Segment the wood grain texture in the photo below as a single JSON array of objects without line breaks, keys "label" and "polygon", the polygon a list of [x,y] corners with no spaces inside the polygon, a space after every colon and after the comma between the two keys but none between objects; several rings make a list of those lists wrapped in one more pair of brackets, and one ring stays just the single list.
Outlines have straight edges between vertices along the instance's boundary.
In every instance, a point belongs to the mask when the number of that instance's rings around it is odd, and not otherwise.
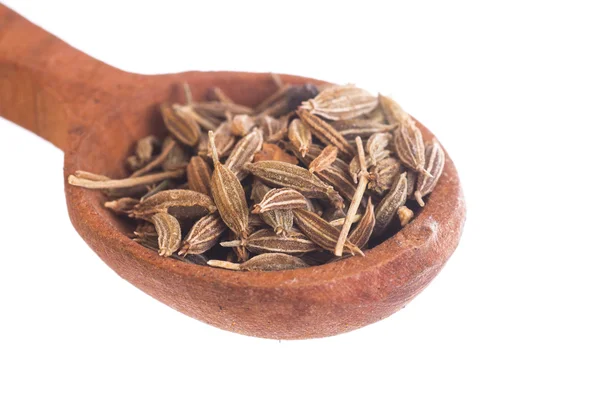
[{"label": "wood grain texture", "polygon": [[[318,267],[278,272],[237,272],[189,264],[168,258],[162,258],[125,236],[126,226],[104,207],[101,193],[65,185],[65,192],[71,221],[84,240],[116,273],[156,299],[183,313],[214,326],[242,334],[278,339],[298,339],[328,336],[346,332],[380,320],[401,309],[429,284],[442,268],[458,244],[465,219],[465,205],[457,171],[448,155],[444,171],[436,188],[427,200],[427,205],[406,228],[376,247],[365,251],[366,257],[354,257]],[[123,160],[131,150],[135,140],[150,133],[165,134],[157,105],[164,101],[183,100],[181,83],[188,82],[197,96],[205,93],[210,87],[219,86],[235,101],[248,105],[255,105],[275,89],[268,74],[229,72],[188,72],[168,75],[146,76],[123,72],[95,60],[74,49],[0,5],[0,114],[52,142],[65,151],[64,178],[78,169],[118,177],[125,176]],[[319,82],[308,78],[282,75],[285,83]],[[427,141],[434,137],[425,127],[419,124]]]}]

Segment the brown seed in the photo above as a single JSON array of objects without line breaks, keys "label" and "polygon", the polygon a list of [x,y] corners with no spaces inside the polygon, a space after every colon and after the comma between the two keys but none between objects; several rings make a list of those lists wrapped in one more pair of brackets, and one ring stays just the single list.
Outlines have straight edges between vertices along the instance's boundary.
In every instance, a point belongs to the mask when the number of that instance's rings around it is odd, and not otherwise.
[{"label": "brown seed", "polygon": [[423,140],[421,132],[413,121],[411,121],[403,125],[401,125],[394,131],[394,140],[396,152],[401,162],[406,166],[420,173],[428,174],[428,172],[425,168],[425,157]]},{"label": "brown seed", "polygon": [[377,236],[381,234],[388,226],[397,212],[398,208],[405,204],[407,197],[407,182],[406,173],[402,173],[395,182],[390,190],[376,207],[375,212],[376,224],[374,230],[374,235]]},{"label": "brown seed", "polygon": [[166,126],[170,133],[181,143],[188,146],[195,146],[199,140],[200,130],[197,123],[189,117],[189,114],[182,112],[167,104],[162,104],[160,109]]},{"label": "brown seed", "polygon": [[388,190],[389,190],[396,179],[403,169],[398,159],[390,157],[381,161],[376,165],[370,168],[369,183],[368,188],[380,195],[384,194]]},{"label": "brown seed", "polygon": [[330,120],[343,120],[352,119],[370,112],[378,106],[378,99],[364,90],[352,85],[345,85],[343,86],[331,86],[324,89],[314,98],[302,103],[301,108],[306,110],[313,114],[318,115]]},{"label": "brown seed", "polygon": [[295,190],[290,188],[280,188],[278,189],[272,189],[265,194],[260,203],[254,205],[252,213],[259,214],[274,210],[289,210],[297,208],[307,208],[306,198],[302,194]]},{"label": "brown seed", "polygon": [[350,120],[342,120],[331,123],[332,127],[338,131],[343,136],[348,139],[356,136],[360,136],[363,138],[367,138],[374,134],[390,132],[394,130],[397,126],[395,125],[390,125],[382,123],[374,122],[370,120],[354,119]]},{"label": "brown seed", "polygon": [[155,213],[150,219],[156,229],[158,236],[159,255],[166,257],[170,256],[178,249],[181,242],[181,230],[180,225],[176,218],[167,213]]},{"label": "brown seed", "polygon": [[229,103],[216,101],[208,101],[204,102],[193,102],[193,109],[196,111],[205,112],[213,116],[221,118],[225,118],[227,113],[230,113],[231,115],[246,114],[251,114],[253,110],[245,106],[233,103]]},{"label": "brown seed", "polygon": [[[293,223],[293,213],[289,210],[273,210],[265,212],[259,215],[264,221],[267,224],[272,227],[276,234],[285,235],[292,229]],[[260,202],[271,189],[259,181],[255,181],[252,187],[251,198],[255,203]]]},{"label": "brown seed", "polygon": [[253,175],[267,184],[279,187],[291,188],[296,190],[308,198],[318,198],[329,199],[331,203],[338,207],[343,207],[343,201],[334,188],[326,184],[306,169],[285,162],[269,161],[264,161],[246,165],[247,170],[251,172]]},{"label": "brown seed", "polygon": [[210,195],[210,183],[212,172],[210,165],[201,157],[195,156],[191,158],[187,168],[187,177],[189,185],[189,189],[206,195]]},{"label": "brown seed", "polygon": [[353,147],[348,143],[344,137],[325,121],[303,109],[299,109],[297,113],[301,120],[311,129],[313,134],[320,140],[326,144],[329,144],[337,147],[340,153],[340,155],[350,159],[354,156],[355,152]]},{"label": "brown seed", "polygon": [[247,172],[244,168],[245,165],[253,160],[255,153],[260,150],[263,144],[263,132],[259,129],[255,128],[252,132],[246,135],[237,142],[224,165],[235,173],[236,177],[241,180],[247,176]]},{"label": "brown seed", "polygon": [[250,133],[252,129],[256,124],[255,118],[249,115],[244,114],[240,114],[233,117],[231,124],[231,131],[234,135],[242,137]]},{"label": "brown seed", "polygon": [[217,150],[215,143],[215,136],[213,132],[209,132],[209,140],[214,169],[211,180],[211,192],[220,215],[224,223],[239,236],[245,238],[248,234],[248,206],[246,200],[244,191],[242,186],[234,173],[219,162]]},{"label": "brown seed", "polygon": [[158,139],[155,136],[151,135],[142,138],[136,142],[135,155],[143,165],[144,164],[148,163],[152,158],[154,151],[159,145]]},{"label": "brown seed", "polygon": [[290,142],[297,151],[304,157],[308,151],[312,143],[312,138],[311,131],[300,119],[294,119],[290,124],[288,128],[288,138]]},{"label": "brown seed", "polygon": [[159,192],[136,205],[130,215],[136,218],[147,218],[157,213],[168,212],[172,215],[179,218],[191,218],[200,217],[217,210],[214,203],[210,197],[201,193],[188,190],[173,189]]},{"label": "brown seed", "polygon": [[288,125],[291,114],[283,116],[279,118],[274,118],[270,116],[265,116],[257,118],[257,124],[262,130],[264,134],[264,141],[271,143],[276,143],[282,140],[286,135],[288,131]]},{"label": "brown seed", "polygon": [[298,159],[294,156],[290,155],[278,146],[274,144],[264,143],[261,150],[255,154],[253,162],[256,162],[268,160],[272,160],[284,162],[292,164],[298,164]]},{"label": "brown seed", "polygon": [[[300,209],[291,210],[294,214],[294,219],[297,226],[308,238],[321,247],[329,251],[334,252],[340,231],[335,227],[331,225],[325,220],[314,213]],[[347,253],[364,255],[360,249],[355,245],[352,242],[346,241],[343,247],[343,251]]]},{"label": "brown seed", "polygon": [[401,224],[401,227],[405,227],[412,219],[414,216],[414,212],[406,206],[402,206],[397,210],[397,214]]},{"label": "brown seed", "polygon": [[425,170],[432,176],[428,176],[424,174],[419,174],[416,186],[414,193],[414,197],[422,208],[425,204],[422,198],[432,192],[440,177],[443,171],[445,160],[445,153],[437,141],[435,141],[426,147],[425,154],[426,162],[426,166]]},{"label": "brown seed", "polygon": [[371,198],[369,197],[367,206],[365,211],[356,227],[352,231],[349,236],[348,239],[352,242],[358,247],[362,249],[366,246],[372,234],[373,230],[375,226],[375,218],[374,207],[372,203]]},{"label": "brown seed", "polygon": [[185,256],[189,254],[201,254],[213,247],[217,242],[220,236],[227,228],[225,224],[222,221],[219,215],[215,213],[206,216],[197,221],[192,227],[185,238],[180,248],[179,255]]},{"label": "brown seed", "polygon": [[399,104],[395,101],[389,97],[384,96],[380,93],[378,97],[380,107],[387,120],[390,125],[400,125],[408,123],[411,119],[409,114],[403,110]]},{"label": "brown seed", "polygon": [[309,167],[309,171],[312,173],[324,170],[326,169],[337,159],[338,151],[337,147],[329,145],[324,148],[318,156],[310,163]]},{"label": "brown seed", "polygon": [[301,233],[292,231],[285,236],[276,234],[275,231],[263,229],[252,234],[246,239],[227,242],[222,242],[220,246],[227,247],[236,247],[243,246],[251,252],[258,254],[270,252],[293,254],[300,254],[320,249],[318,246]]},{"label": "brown seed", "polygon": [[[182,169],[187,167],[190,157],[188,153],[184,149],[181,145],[176,142],[170,137],[166,137],[163,143],[163,151],[167,153],[166,157],[162,163],[162,167],[165,171]],[[173,147],[169,150],[171,146]]]},{"label": "brown seed", "polygon": [[308,267],[309,265],[299,258],[294,256],[280,253],[266,253],[254,257],[241,264],[217,260],[209,260],[208,265],[215,267],[223,268],[232,270],[251,271],[281,271]]}]

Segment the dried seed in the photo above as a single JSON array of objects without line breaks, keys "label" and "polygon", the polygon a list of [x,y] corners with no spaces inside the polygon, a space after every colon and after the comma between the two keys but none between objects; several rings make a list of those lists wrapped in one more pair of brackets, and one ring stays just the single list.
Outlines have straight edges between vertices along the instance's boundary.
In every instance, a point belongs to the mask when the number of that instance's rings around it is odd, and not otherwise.
[{"label": "dried seed", "polygon": [[389,97],[384,96],[380,93],[378,97],[380,107],[387,120],[390,125],[400,125],[408,123],[411,119],[409,114],[403,110],[399,104],[395,101]]},{"label": "dried seed", "polygon": [[155,148],[159,146],[159,140],[154,136],[150,135],[142,138],[136,142],[135,155],[143,165],[144,164],[148,163],[152,158]]},{"label": "dried seed", "polygon": [[366,209],[359,222],[349,235],[348,239],[352,242],[358,247],[362,249],[366,246],[372,234],[373,230],[375,226],[375,218],[374,207],[372,203],[371,198],[369,197]]},{"label": "dried seed", "polygon": [[300,258],[280,253],[266,253],[254,257],[241,264],[217,260],[209,260],[208,265],[216,267],[234,270],[251,271],[278,271],[309,267],[310,266]]},{"label": "dried seed", "polygon": [[402,173],[395,182],[390,190],[376,207],[375,212],[376,224],[374,230],[374,235],[376,236],[381,234],[388,226],[392,220],[398,209],[400,207],[406,202],[407,196],[407,182],[406,173]]},{"label": "dried seed", "polygon": [[[272,210],[260,214],[260,216],[265,223],[272,227],[276,234],[285,235],[292,229],[293,223],[293,213],[289,210]],[[271,189],[259,181],[255,181],[252,187],[251,198],[255,203],[260,202]]]},{"label": "dried seed", "polygon": [[337,147],[340,153],[340,155],[350,159],[354,156],[355,152],[353,147],[348,143],[344,137],[325,121],[303,109],[299,109],[297,113],[300,118],[311,130],[314,135],[320,140],[326,144],[329,144]]},{"label": "dried seed", "polygon": [[272,189],[265,194],[260,203],[254,205],[252,213],[259,214],[275,210],[289,210],[297,208],[307,208],[306,198],[302,194],[295,190],[290,188],[281,188],[279,189]]},{"label": "dried seed", "polygon": [[425,157],[423,140],[421,132],[413,121],[399,126],[394,132],[394,139],[396,152],[401,162],[406,166],[420,173],[428,175],[430,173],[425,168]]},{"label": "dried seed", "polygon": [[278,146],[273,144],[264,143],[261,150],[255,154],[253,161],[254,162],[269,160],[279,161],[288,163],[293,164],[297,164],[298,162],[297,158],[289,154],[282,149]]},{"label": "dried seed", "polygon": [[290,124],[288,128],[288,138],[290,142],[299,153],[304,157],[308,151],[312,143],[312,138],[311,131],[300,119],[294,119]]},{"label": "dried seed", "polygon": [[336,130],[343,136],[348,139],[356,136],[360,136],[363,138],[367,138],[374,134],[390,132],[394,130],[397,126],[374,122],[370,120],[353,119],[351,120],[342,120],[331,123],[332,127]]},{"label": "dried seed", "polygon": [[218,210],[210,197],[201,193],[188,190],[182,190],[174,189],[159,192],[136,205],[130,215],[136,218],[147,218],[157,213],[164,213],[168,212],[172,215],[179,218],[191,218],[200,217]]},{"label": "dried seed", "polygon": [[264,141],[271,143],[276,143],[282,140],[286,136],[288,129],[288,125],[291,114],[288,114],[277,119],[270,116],[265,116],[257,118],[257,125],[263,130],[264,136]]},{"label": "dried seed", "polygon": [[401,227],[405,227],[412,219],[414,216],[414,212],[406,206],[402,206],[397,210],[397,214],[401,224]]},{"label": "dried seed", "polygon": [[162,104],[160,108],[163,118],[165,124],[170,133],[181,143],[188,146],[196,146],[200,134],[200,130],[197,123],[190,117],[188,113],[183,112],[167,104]]},{"label": "dried seed", "polygon": [[343,86],[331,86],[324,89],[314,98],[302,103],[301,108],[306,110],[313,114],[318,115],[330,120],[343,120],[352,119],[370,112],[378,106],[378,99],[366,91],[353,85],[345,85]]},{"label": "dried seed", "polygon": [[78,174],[68,176],[68,183],[71,185],[92,189],[108,189],[129,188],[143,186],[161,181],[170,178],[178,178],[183,174],[183,170],[177,170],[173,171],[163,172],[153,174],[149,174],[141,177],[127,178],[119,180],[93,180],[76,176]]},{"label": "dried seed", "polygon": [[227,247],[237,247],[242,246],[252,253],[258,254],[270,252],[292,254],[300,254],[320,249],[318,246],[301,233],[292,231],[285,236],[277,234],[271,230],[262,229],[256,232],[251,235],[246,239],[227,242],[222,242],[220,246]]},{"label": "dried seed", "polygon": [[[318,245],[327,250],[333,252],[335,248],[340,232],[337,228],[331,225],[326,221],[314,213],[300,209],[292,210],[297,227],[311,240]],[[343,251],[348,253],[364,255],[360,249],[355,245],[352,242],[346,241],[343,247]]]},{"label": "dried seed", "polygon": [[[390,157],[381,161],[376,165],[370,168],[369,183],[368,188],[380,195],[389,190],[396,179],[403,169],[398,159]],[[408,173],[407,178],[408,180]]]},{"label": "dried seed", "polygon": [[287,188],[291,188],[296,190],[308,198],[321,198],[330,200],[336,207],[343,207],[343,200],[333,187],[326,184],[306,169],[283,162],[271,161],[264,161],[246,165],[247,170],[255,176],[267,184]]},{"label": "dried seed", "polygon": [[158,236],[159,255],[166,257],[170,256],[179,248],[181,241],[181,230],[180,225],[176,218],[167,213],[155,213],[150,219],[156,229]]},{"label": "dried seed", "polygon": [[246,135],[237,142],[226,162],[225,161],[225,166],[235,173],[236,177],[241,180],[247,176],[247,172],[244,168],[245,165],[253,160],[255,153],[260,150],[263,144],[263,132],[259,129],[255,128],[252,132]]},{"label": "dried seed", "polygon": [[[345,221],[346,217],[344,215],[344,217],[333,219],[329,222],[329,224],[337,228],[341,228]],[[363,216],[360,214],[356,214],[352,219],[351,221],[353,224],[361,220]]]},{"label": "dried seed", "polygon": [[389,157],[390,153],[387,149],[392,141],[393,139],[392,135],[388,133],[378,133],[373,135],[369,138],[365,148],[369,158],[372,165],[376,165],[380,161]]},{"label": "dried seed", "polygon": [[139,202],[139,200],[134,198],[125,197],[116,200],[104,202],[104,206],[117,214],[128,214]]},{"label": "dried seed", "polygon": [[343,251],[344,245],[351,227],[352,219],[356,214],[364,195],[368,181],[368,174],[362,140],[360,137],[356,137],[356,142],[361,171],[359,175],[359,181],[353,198],[348,208],[345,221],[340,232],[334,253],[337,256],[341,256]]},{"label": "dried seed", "polygon": [[220,236],[227,228],[218,214],[211,214],[202,218],[195,223],[190,230],[184,240],[179,251],[179,255],[185,256],[189,254],[201,254],[213,247],[217,242]]},{"label": "dried seed", "polygon": [[217,149],[215,143],[215,136],[213,132],[209,132],[209,140],[214,169],[211,180],[211,192],[222,219],[227,226],[239,236],[245,238],[248,234],[248,206],[246,200],[244,191],[242,186],[234,173],[219,162]]},{"label": "dried seed", "polygon": [[244,114],[240,114],[233,117],[231,124],[231,131],[234,135],[242,137],[248,134],[256,124],[255,118],[249,115]]},{"label": "dried seed", "polygon": [[432,192],[440,177],[443,171],[445,160],[445,153],[437,141],[435,141],[427,146],[425,150],[426,168],[425,170],[431,175],[431,177],[424,174],[419,174],[416,186],[414,193],[414,197],[422,208],[425,204],[422,198]]},{"label": "dried seed", "polygon": [[324,148],[318,156],[310,163],[309,167],[309,171],[312,173],[325,170],[337,159],[338,151],[337,147],[330,145]]},{"label": "dried seed", "polygon": [[202,158],[198,156],[195,156],[191,158],[187,168],[187,177],[189,185],[189,189],[206,195],[210,195],[210,183],[212,172],[210,165]]}]

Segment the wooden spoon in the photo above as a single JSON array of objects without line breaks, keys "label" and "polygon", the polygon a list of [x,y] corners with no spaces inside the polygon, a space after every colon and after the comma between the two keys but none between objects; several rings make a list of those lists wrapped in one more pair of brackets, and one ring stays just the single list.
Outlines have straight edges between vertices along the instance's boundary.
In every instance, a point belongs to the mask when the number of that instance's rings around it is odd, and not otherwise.
[{"label": "wooden spoon", "polygon": [[[115,272],[145,292],[179,311],[209,324],[238,333],[276,339],[300,339],[334,335],[361,327],[386,317],[402,308],[428,285],[437,274],[457,246],[465,218],[465,206],[457,173],[451,158],[446,156],[445,170],[426,206],[406,228],[365,253],[366,257],[354,257],[312,268],[275,272],[238,272],[190,264],[162,257],[136,243],[126,236],[128,227],[104,207],[102,194],[64,184],[69,214],[73,225],[88,244]],[[183,101],[182,83],[187,81],[198,98],[211,87],[219,86],[238,103],[254,105],[274,91],[275,87],[268,74],[229,72],[188,72],[176,74],[148,76],[123,72],[87,56],[27,21],[5,6],[0,5],[0,115],[48,140],[65,152],[64,173],[65,177],[77,170],[85,170],[117,178],[125,176],[124,160],[131,151],[134,141],[151,133],[164,132],[157,105],[164,101]],[[323,83],[312,79],[282,75],[285,83]],[[427,141],[434,137],[425,127],[419,124]]]}]

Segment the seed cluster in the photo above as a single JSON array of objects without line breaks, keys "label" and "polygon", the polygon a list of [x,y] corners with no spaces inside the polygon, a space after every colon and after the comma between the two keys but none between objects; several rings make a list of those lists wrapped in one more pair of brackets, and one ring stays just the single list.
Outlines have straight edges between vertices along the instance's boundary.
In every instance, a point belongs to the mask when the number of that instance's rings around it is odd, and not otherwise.
[{"label": "seed cluster", "polygon": [[273,74],[277,90],[254,109],[235,103],[219,87],[209,90],[206,101],[195,102],[188,86],[184,85],[186,104],[161,104],[160,109],[167,134],[163,140],[151,135],[140,139],[125,164],[132,171],[128,178],[117,180],[90,172],[78,171],[67,180],[71,185],[101,190],[109,197],[104,206],[119,215],[135,220],[137,226],[132,234],[134,240],[158,253],[191,263],[241,271],[275,271],[319,265],[350,255],[364,255],[364,251],[410,222],[418,208],[425,206],[425,197],[433,191],[444,169],[445,153],[436,141],[425,143],[420,130],[412,118],[391,98],[373,95],[352,85],[339,86],[289,85]]}]

